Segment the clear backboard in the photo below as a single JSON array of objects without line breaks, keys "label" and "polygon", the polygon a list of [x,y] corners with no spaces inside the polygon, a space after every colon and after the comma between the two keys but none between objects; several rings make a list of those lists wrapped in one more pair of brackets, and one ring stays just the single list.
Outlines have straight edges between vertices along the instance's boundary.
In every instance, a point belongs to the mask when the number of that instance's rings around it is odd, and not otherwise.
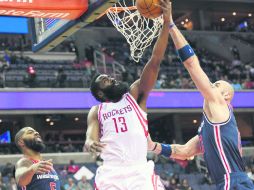
[{"label": "clear backboard", "polygon": [[90,4],[87,11],[79,18],[75,20],[54,19],[52,18],[33,18],[29,19],[29,23],[30,29],[32,36],[32,44],[33,42],[32,50],[35,52],[45,52],[49,51],[65,40],[67,38],[82,28],[93,22],[103,13],[110,7],[114,5],[119,0],[97,0]]}]

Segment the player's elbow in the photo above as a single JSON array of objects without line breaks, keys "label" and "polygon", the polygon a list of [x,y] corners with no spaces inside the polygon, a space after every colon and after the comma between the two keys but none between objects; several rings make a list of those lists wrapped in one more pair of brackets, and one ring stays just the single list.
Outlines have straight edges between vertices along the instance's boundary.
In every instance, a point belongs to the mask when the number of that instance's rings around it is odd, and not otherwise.
[{"label": "player's elbow", "polygon": [[29,185],[27,184],[29,183],[20,182],[18,183],[17,184],[21,187]]},{"label": "player's elbow", "polygon": [[31,181],[32,180],[29,181],[28,179],[24,179],[20,178],[17,182],[17,183],[20,187],[27,186]]}]

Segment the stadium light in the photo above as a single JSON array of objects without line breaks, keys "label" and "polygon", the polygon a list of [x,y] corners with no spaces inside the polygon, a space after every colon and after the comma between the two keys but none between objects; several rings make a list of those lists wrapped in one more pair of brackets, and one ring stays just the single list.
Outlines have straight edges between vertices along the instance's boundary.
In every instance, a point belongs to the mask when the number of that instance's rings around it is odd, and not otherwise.
[{"label": "stadium light", "polygon": [[193,123],[196,124],[197,122],[197,120],[193,120]]}]

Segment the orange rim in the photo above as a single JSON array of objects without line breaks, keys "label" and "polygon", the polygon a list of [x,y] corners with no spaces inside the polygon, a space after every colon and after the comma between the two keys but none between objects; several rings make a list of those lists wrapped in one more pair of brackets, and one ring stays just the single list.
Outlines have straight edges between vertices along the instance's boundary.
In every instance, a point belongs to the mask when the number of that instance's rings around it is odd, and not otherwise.
[{"label": "orange rim", "polygon": [[105,12],[98,16],[97,19],[101,18],[103,16],[109,12],[113,13],[114,12],[118,12],[116,13],[122,12],[128,10],[136,10],[137,9],[136,6],[132,6],[128,7],[112,7],[108,8]]},{"label": "orange rim", "polygon": [[136,6],[131,6],[129,7],[111,7],[106,10],[105,13],[110,12],[117,12],[117,13],[127,10],[136,10],[137,9]]}]

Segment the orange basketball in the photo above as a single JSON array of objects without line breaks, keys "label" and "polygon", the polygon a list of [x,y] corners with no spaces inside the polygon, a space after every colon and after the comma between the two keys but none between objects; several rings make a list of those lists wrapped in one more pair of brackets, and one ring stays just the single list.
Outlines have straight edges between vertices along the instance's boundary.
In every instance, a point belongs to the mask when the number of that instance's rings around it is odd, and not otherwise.
[{"label": "orange basketball", "polygon": [[161,16],[162,12],[162,9],[160,7],[156,6],[156,4],[160,5],[160,1],[158,0],[136,0],[136,5],[137,9],[140,13],[143,16],[150,19],[153,19],[158,17]]}]

